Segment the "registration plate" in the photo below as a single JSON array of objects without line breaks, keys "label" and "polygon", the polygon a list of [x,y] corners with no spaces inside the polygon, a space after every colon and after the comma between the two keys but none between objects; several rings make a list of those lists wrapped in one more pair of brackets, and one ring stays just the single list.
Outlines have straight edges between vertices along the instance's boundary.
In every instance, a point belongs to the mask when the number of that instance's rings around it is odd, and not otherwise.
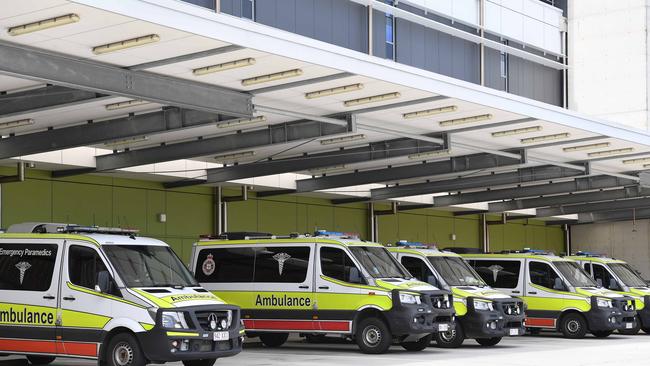
[{"label": "registration plate", "polygon": [[217,332],[213,333],[213,341],[224,341],[229,340],[229,332]]},{"label": "registration plate", "polygon": [[626,323],[625,326],[626,329],[633,329],[634,326],[633,323]]},{"label": "registration plate", "polygon": [[439,324],[438,327],[438,331],[441,332],[445,332],[449,331],[449,324]]},{"label": "registration plate", "polygon": [[515,328],[511,328],[510,330],[509,328],[509,335],[511,336],[515,336],[519,335],[519,329]]}]

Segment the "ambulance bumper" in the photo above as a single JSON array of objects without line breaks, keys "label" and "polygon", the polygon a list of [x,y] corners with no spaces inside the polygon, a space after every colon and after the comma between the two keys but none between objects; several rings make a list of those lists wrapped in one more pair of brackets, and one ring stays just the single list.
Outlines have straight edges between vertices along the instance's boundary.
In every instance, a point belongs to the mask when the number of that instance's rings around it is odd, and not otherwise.
[{"label": "ambulance bumper", "polygon": [[645,305],[643,309],[637,312],[641,321],[641,324],[643,328],[650,328],[650,295],[646,295],[644,298],[644,305]]},{"label": "ambulance bumper", "polygon": [[[399,337],[408,336],[407,341],[419,339],[429,334],[453,329],[454,325],[454,317],[453,300],[450,293],[445,291],[428,291],[420,296],[423,300],[421,304],[402,304],[399,300],[399,291],[393,290],[393,306],[391,310],[386,313],[390,328],[393,335]],[[438,297],[448,300],[449,307],[444,308],[440,308],[438,304],[432,302],[431,299]]]},{"label": "ambulance bumper", "polygon": [[613,308],[602,308],[597,306],[597,297],[593,296],[591,300],[592,304],[590,311],[585,314],[588,322],[590,331],[610,331],[630,329],[634,327],[636,320],[635,318],[636,314],[635,310],[626,309],[626,302],[634,300],[630,297],[626,297],[622,300],[614,299],[612,300]]},{"label": "ambulance bumper", "polygon": [[[238,307],[229,305],[219,305],[215,306],[205,306],[169,309],[158,309],[156,326],[148,332],[138,333],[138,337],[144,353],[147,359],[153,362],[166,362],[207,359],[214,359],[232,356],[241,353],[244,333],[244,329],[240,321],[240,311]],[[214,331],[205,329],[205,324],[199,321],[199,314],[224,312],[232,310],[232,322],[229,329],[222,331],[218,330]],[[191,319],[193,324],[192,329],[166,329],[161,326],[160,318],[163,311],[175,311],[184,312]]]},{"label": "ambulance bumper", "polygon": [[490,338],[512,336],[520,336],[525,334],[525,328],[524,324],[525,314],[525,305],[520,299],[494,300],[494,311],[486,311],[474,309],[473,298],[469,297],[467,300],[467,314],[459,319],[467,338]]}]

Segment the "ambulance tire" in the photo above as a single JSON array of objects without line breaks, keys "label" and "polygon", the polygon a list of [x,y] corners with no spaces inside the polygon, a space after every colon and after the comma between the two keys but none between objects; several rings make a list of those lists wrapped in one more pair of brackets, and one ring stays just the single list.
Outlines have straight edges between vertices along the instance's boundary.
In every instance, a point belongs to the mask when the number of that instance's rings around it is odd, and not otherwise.
[{"label": "ambulance tire", "polygon": [[635,320],[635,327],[631,329],[626,329],[618,330],[618,333],[625,335],[635,335],[639,333],[641,329],[641,321],[640,317],[637,316]]},{"label": "ambulance tire", "polygon": [[276,348],[281,346],[287,341],[289,334],[287,333],[260,333],[259,335],[260,339],[265,346],[272,348]]},{"label": "ambulance tire", "polygon": [[401,345],[405,350],[413,352],[418,352],[423,350],[430,346],[431,343],[433,338],[432,334],[430,334],[426,336],[417,341],[413,342],[402,342]]},{"label": "ambulance tire", "polygon": [[575,313],[568,313],[561,318],[560,327],[560,331],[564,336],[565,338],[574,339],[581,339],[585,337],[587,332],[587,323],[585,319],[581,314]]},{"label": "ambulance tire", "polygon": [[497,345],[503,339],[500,337],[494,337],[492,338],[481,338],[475,339],[478,344],[484,347],[491,347]]},{"label": "ambulance tire", "polygon": [[56,358],[57,357],[47,356],[27,356],[27,359],[31,365],[46,365],[52,363]]},{"label": "ambulance tire", "polygon": [[392,336],[388,327],[383,320],[375,317],[370,317],[362,320],[357,327],[356,340],[358,346],[363,353],[370,354],[381,354],[387,352],[392,343]]},{"label": "ambulance tire", "polygon": [[182,361],[183,365],[186,366],[212,366],[216,363],[216,359],[203,359],[201,360],[190,360]]},{"label": "ambulance tire", "polygon": [[120,333],[111,338],[105,356],[105,366],[145,366],[147,361],[136,338],[132,334],[126,333]]},{"label": "ambulance tire", "polygon": [[456,348],[460,347],[463,343],[465,339],[465,334],[461,325],[458,321],[456,321],[454,329],[446,332],[440,332],[434,333],[434,337],[439,348]]},{"label": "ambulance tire", "polygon": [[595,331],[591,333],[597,338],[606,338],[610,336],[613,332],[614,331]]}]

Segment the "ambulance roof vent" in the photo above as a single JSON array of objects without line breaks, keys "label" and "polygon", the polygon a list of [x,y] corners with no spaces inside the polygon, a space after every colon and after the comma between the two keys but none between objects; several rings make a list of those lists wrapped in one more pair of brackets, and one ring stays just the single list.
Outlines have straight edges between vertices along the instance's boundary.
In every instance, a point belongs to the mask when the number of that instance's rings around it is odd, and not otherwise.
[{"label": "ambulance roof vent", "polygon": [[576,255],[574,256],[592,257],[605,257],[605,255],[603,254],[596,253],[583,251],[579,251],[573,255]]},{"label": "ambulance roof vent", "polygon": [[49,233],[53,234],[58,233],[89,233],[102,234],[125,235],[133,236],[139,232],[139,230],[131,229],[107,227],[93,226],[84,226],[75,224],[55,223],[49,223],[29,222],[27,223],[15,224],[10,226],[7,230],[7,233],[37,233],[44,234]]}]

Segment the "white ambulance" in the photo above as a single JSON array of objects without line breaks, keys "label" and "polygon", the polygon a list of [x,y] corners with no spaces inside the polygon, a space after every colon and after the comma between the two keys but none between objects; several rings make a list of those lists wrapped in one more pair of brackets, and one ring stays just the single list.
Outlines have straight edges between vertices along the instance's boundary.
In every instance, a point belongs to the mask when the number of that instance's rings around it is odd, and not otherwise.
[{"label": "white ambulance", "polygon": [[187,366],[212,366],[217,358],[236,355],[241,351],[243,332],[239,308],[225,303],[214,295],[200,287],[186,267],[167,244],[156,239],[137,237],[134,230],[47,223],[25,223],[11,226],[6,233],[0,234],[0,354],[26,355],[31,364],[42,365],[53,362],[56,357],[70,357],[96,359],[104,366],[142,366],[146,364],[180,361]]}]

